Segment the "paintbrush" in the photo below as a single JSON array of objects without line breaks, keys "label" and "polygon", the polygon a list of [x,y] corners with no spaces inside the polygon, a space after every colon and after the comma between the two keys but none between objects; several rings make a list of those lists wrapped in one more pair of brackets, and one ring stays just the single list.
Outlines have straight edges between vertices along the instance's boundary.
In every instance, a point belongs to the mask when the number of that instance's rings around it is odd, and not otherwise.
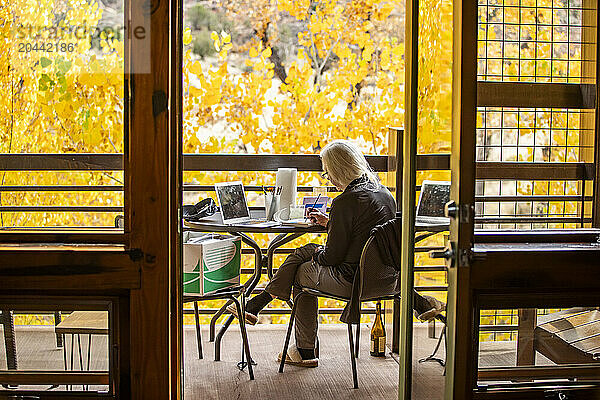
[{"label": "paintbrush", "polygon": [[320,200],[321,194],[322,193],[319,193],[316,199],[310,208],[308,208],[306,218],[305,216],[305,220],[308,219],[308,211],[311,209],[315,209],[316,203],[317,205],[319,198]]}]

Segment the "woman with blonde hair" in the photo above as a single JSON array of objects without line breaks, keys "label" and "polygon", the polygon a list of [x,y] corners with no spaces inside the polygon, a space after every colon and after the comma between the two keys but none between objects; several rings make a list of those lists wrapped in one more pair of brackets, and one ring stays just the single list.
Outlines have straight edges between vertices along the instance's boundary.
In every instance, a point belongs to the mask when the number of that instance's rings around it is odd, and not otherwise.
[{"label": "woman with blonde hair", "polygon": [[[325,146],[320,153],[323,169],[322,176],[326,178],[342,192],[333,200],[329,216],[313,209],[308,212],[312,222],[327,227],[327,240],[325,246],[314,244],[308,244],[297,249],[287,257],[268,284],[263,292],[249,300],[246,307],[246,321],[251,324],[256,324],[258,313],[274,298],[290,300],[292,288],[308,287],[343,297],[350,297],[354,277],[358,267],[362,250],[373,228],[395,217],[396,206],[394,199],[390,192],[381,184],[361,152],[355,144],[346,140],[336,140]],[[318,365],[318,356],[315,352],[318,324],[318,307],[317,298],[312,296],[303,296],[299,299],[295,320],[296,345],[290,347],[286,363],[299,366],[314,367]]]}]

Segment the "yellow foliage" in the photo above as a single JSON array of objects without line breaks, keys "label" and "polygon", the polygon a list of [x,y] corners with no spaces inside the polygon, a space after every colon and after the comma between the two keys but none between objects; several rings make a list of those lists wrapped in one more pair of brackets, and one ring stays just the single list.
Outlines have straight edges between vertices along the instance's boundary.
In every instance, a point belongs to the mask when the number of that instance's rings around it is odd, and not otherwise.
[{"label": "yellow foliage", "polygon": [[[111,153],[123,151],[123,43],[112,33],[103,32],[97,35],[99,48],[91,49],[90,36],[103,14],[96,1],[82,2],[75,0],[68,0],[57,3],[47,0],[35,2],[19,0],[0,5],[0,19],[4,22],[0,28],[0,67],[2,71],[0,78],[0,151],[6,153]],[[2,205],[122,205],[122,196],[111,192],[86,194],[53,192],[45,193],[2,193]],[[116,184],[122,181],[122,173],[30,173],[2,172],[2,185],[16,185],[75,184],[79,185]],[[92,225],[112,225],[114,215],[47,213],[42,214],[0,213],[1,226]],[[86,31],[73,32],[74,27],[85,27]]]}]

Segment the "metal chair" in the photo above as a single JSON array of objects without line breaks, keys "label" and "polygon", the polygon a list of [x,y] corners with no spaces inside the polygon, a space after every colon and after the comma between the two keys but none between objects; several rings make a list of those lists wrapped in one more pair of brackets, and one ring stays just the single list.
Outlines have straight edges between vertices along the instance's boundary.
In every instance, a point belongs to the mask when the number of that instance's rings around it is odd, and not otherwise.
[{"label": "metal chair", "polygon": [[[239,315],[244,315],[245,302],[244,295],[246,289],[242,284],[235,287],[224,289],[211,294],[204,295],[183,293],[183,304],[189,303],[193,303],[195,320],[195,326],[199,359],[203,359],[203,353],[201,332],[199,320],[199,316],[198,301],[204,301],[222,299],[228,299],[234,303],[237,309]],[[250,379],[253,380],[254,376],[251,362],[246,363],[244,360],[244,353],[249,361],[251,360],[245,325],[243,319],[239,319],[242,338],[242,360],[238,365],[242,370],[247,364],[248,366]],[[116,228],[124,228],[124,217],[121,215],[117,215],[114,222]],[[239,297],[241,301],[236,300]]]},{"label": "metal chair", "polygon": [[433,351],[429,356],[422,358],[418,360],[419,363],[430,362],[435,362],[439,363],[443,368],[444,366],[444,371],[443,376],[446,372],[446,363],[445,359],[435,356],[440,348],[442,340],[444,340],[446,353],[447,355],[447,340],[446,336],[447,332],[447,322],[446,317],[440,314],[434,318],[438,320],[443,323],[443,327],[435,347]]},{"label": "metal chair", "polygon": [[[311,288],[302,288],[302,291],[295,296],[282,355],[279,372],[283,372],[296,311],[299,297],[307,295],[330,298],[341,301],[352,302],[355,297],[359,302],[368,301],[388,300],[399,298],[400,292],[399,272],[393,267],[383,263],[374,238],[370,236],[365,245],[361,255],[357,277],[359,284],[353,291],[350,297],[343,297],[337,296]],[[360,323],[357,324],[356,342],[354,341],[351,322],[347,323],[354,388],[358,388],[358,382],[356,362],[358,355]]]},{"label": "metal chair", "polygon": [[[9,309],[2,309],[0,312],[0,323],[3,327],[5,342],[5,346],[7,358],[7,368],[10,370],[17,370],[17,362],[16,343],[14,329],[14,324],[13,311]],[[62,320],[61,311],[54,311],[54,321],[56,327]],[[61,334],[56,334],[56,343],[57,347],[63,347],[63,338]]]},{"label": "metal chair", "polygon": [[[204,295],[194,294],[183,294],[183,303],[193,302],[194,308],[196,333],[199,359],[203,358],[201,335],[199,320],[199,314],[197,302],[202,301],[222,299],[227,299],[233,302],[237,310],[237,315],[241,316],[245,315],[245,287],[242,285],[231,288],[223,289],[211,294]],[[254,376],[246,328],[244,318],[238,318],[242,339],[242,360],[237,366],[242,369],[248,366],[249,375],[251,380],[254,380]],[[245,356],[248,361],[243,360]]]}]

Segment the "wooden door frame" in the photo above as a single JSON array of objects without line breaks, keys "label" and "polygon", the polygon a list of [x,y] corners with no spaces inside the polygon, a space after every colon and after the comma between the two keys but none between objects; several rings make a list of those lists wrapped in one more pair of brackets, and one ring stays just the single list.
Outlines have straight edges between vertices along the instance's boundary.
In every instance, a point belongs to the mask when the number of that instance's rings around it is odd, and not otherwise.
[{"label": "wooden door frame", "polygon": [[475,327],[473,298],[470,287],[470,254],[473,243],[474,228],[475,164],[477,89],[477,20],[478,4],[476,0],[455,1],[453,5],[453,47],[452,124],[451,185],[451,198],[458,206],[458,218],[451,218],[450,227],[450,242],[454,247],[455,264],[448,267],[448,299],[447,304],[448,332],[448,347],[445,388],[445,399],[470,399],[473,392],[477,351],[473,351],[473,346],[477,347],[477,340],[473,340],[472,333]]},{"label": "wooden door frame", "polygon": [[184,378],[184,365],[183,310],[183,252],[180,209],[183,202],[183,63],[183,34],[184,30],[183,15],[183,0],[171,0],[170,4],[171,36],[170,56],[171,62],[170,111],[170,119],[169,128],[172,144],[169,154],[171,168],[169,176],[170,182],[170,187],[174,190],[169,209],[171,246],[169,255],[171,284],[169,300],[171,307],[170,347],[171,351],[170,361],[171,373],[171,399],[178,400],[183,398]]},{"label": "wooden door frame", "polygon": [[[405,48],[405,95],[404,134],[402,140],[402,157],[396,157],[402,164],[397,164],[398,169],[402,168],[402,174],[397,173],[396,178],[397,185],[396,190],[397,199],[401,200],[402,224],[401,253],[401,293],[400,297],[399,346],[399,376],[398,399],[410,399],[412,395],[413,314],[412,293],[414,285],[415,201],[416,171],[418,119],[418,80],[419,48],[418,44],[419,30],[419,0],[406,0],[405,41],[408,45]],[[398,186],[400,175],[402,185]]]},{"label": "wooden door frame", "polygon": [[[445,399],[495,398],[528,398],[535,395],[540,399],[545,395],[542,388],[527,388],[523,390],[506,389],[487,392],[482,390],[475,393],[477,373],[479,309],[493,308],[512,308],[542,306],[555,307],[572,303],[578,305],[597,304],[579,293],[600,290],[600,284],[585,274],[586,269],[595,267],[597,256],[586,260],[574,250],[567,253],[534,251],[529,262],[529,277],[539,264],[544,264],[544,272],[552,278],[549,283],[542,279],[530,280],[513,278],[528,274],[523,268],[516,268],[515,258],[523,261],[528,253],[519,254],[515,251],[504,251],[482,257],[473,251],[474,237],[474,206],[476,106],[562,108],[596,108],[595,148],[596,166],[598,165],[598,100],[593,106],[584,100],[583,85],[559,84],[493,82],[477,83],[477,44],[478,4],[475,0],[461,1],[454,0],[453,79],[453,128],[451,166],[452,180],[451,198],[457,203],[456,218],[451,219],[451,240],[455,266],[448,269],[448,349]],[[594,179],[594,219],[593,226],[597,226],[599,191],[597,184],[599,171],[596,167]],[[526,242],[548,242],[548,235],[538,235],[531,233]],[[598,394],[598,389],[569,388],[570,393]],[[568,242],[574,233],[562,233],[549,240]],[[531,88],[545,95],[518,96],[519,92],[533,94]],[[547,96],[553,90],[563,93],[558,96]],[[598,93],[598,75],[596,75],[596,93]],[[596,29],[596,39],[600,38],[600,32]],[[568,93],[576,89],[575,97]],[[573,268],[564,270],[567,263]],[[600,17],[596,13],[596,25]],[[477,178],[485,178],[481,173]],[[519,179],[516,175],[510,179]],[[597,59],[595,68],[598,72]]]},{"label": "wooden door frame", "polygon": [[[133,399],[166,398],[178,399],[182,398],[182,311],[180,258],[179,210],[181,202],[182,164],[182,12],[181,0],[152,2],[149,25],[151,37],[150,46],[150,74],[135,73],[136,66],[146,61],[143,52],[130,51],[129,91],[130,95],[129,116],[129,137],[125,167],[126,197],[125,210],[130,219],[126,225],[129,236],[129,248],[141,250],[141,287],[131,291],[131,382]],[[132,27],[147,24],[144,0],[131,0]]]}]

